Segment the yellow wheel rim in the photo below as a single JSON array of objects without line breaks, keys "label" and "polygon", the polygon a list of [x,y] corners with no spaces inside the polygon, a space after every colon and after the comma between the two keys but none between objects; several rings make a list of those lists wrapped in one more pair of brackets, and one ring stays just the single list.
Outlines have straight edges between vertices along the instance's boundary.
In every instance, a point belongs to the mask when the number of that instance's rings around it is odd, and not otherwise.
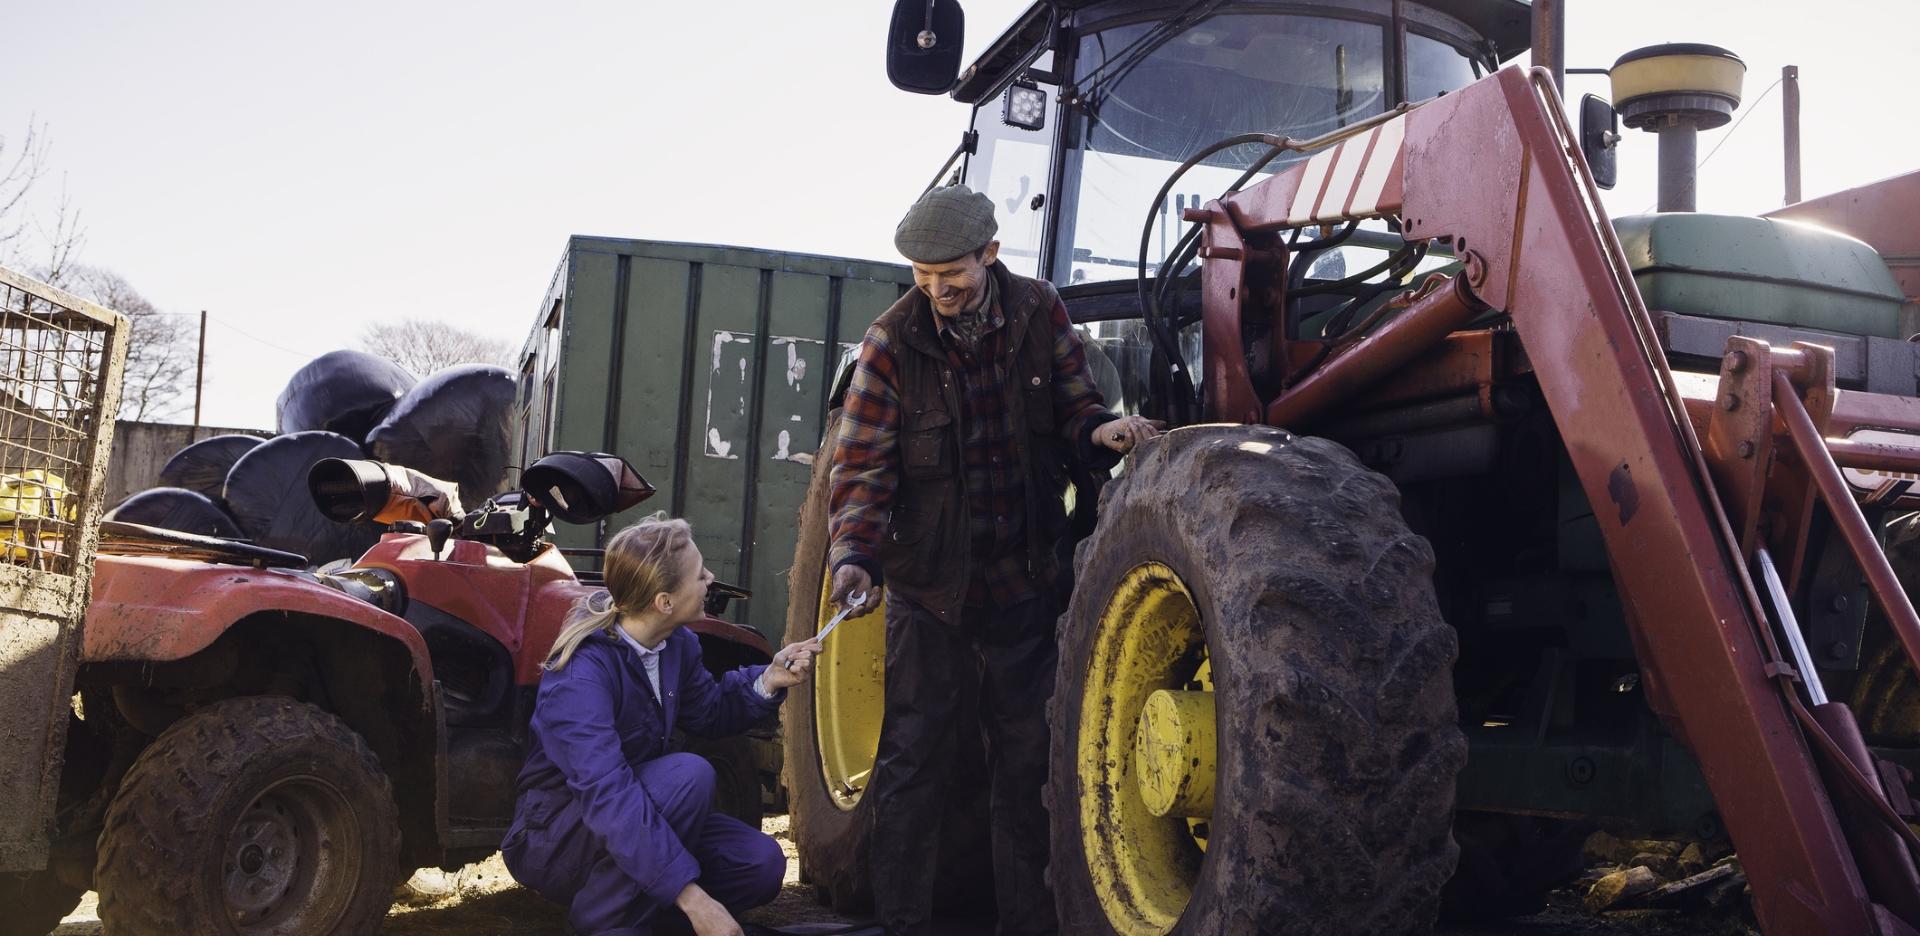
[{"label": "yellow wheel rim", "polygon": [[[823,783],[837,807],[848,812],[856,806],[869,780],[876,758],[884,707],[885,603],[883,592],[880,600],[862,615],[846,620],[834,631],[815,663],[815,674],[812,682],[814,722]],[[816,633],[827,624],[837,609],[830,602],[830,569],[822,584],[816,616]]]},{"label": "yellow wheel rim", "polygon": [[[1212,675],[1201,618],[1188,588],[1176,573],[1164,564],[1151,561],[1131,569],[1116,587],[1098,621],[1080,713],[1077,743],[1082,841],[1093,886],[1112,927],[1123,936],[1160,936],[1172,930],[1189,903],[1204,856],[1206,824],[1211,819],[1214,766],[1217,758],[1211,714]],[[1204,786],[1206,796],[1192,795]]]}]

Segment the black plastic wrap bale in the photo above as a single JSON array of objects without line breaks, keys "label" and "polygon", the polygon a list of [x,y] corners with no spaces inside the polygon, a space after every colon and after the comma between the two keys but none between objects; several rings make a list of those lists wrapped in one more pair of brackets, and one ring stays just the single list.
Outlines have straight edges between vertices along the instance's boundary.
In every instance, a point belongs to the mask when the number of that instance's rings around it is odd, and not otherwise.
[{"label": "black plastic wrap bale", "polygon": [[282,433],[322,430],[338,433],[359,444],[365,441],[367,432],[387,416],[397,401],[416,385],[418,379],[395,363],[365,352],[344,350],[325,353],[296,372],[276,402],[277,430]]},{"label": "black plastic wrap bale", "polygon": [[235,539],[243,538],[243,534],[234,520],[219,504],[200,492],[179,487],[157,487],[133,494],[102,519],[140,524],[199,535]]},{"label": "black plastic wrap bale", "polygon": [[226,434],[203,439],[179,450],[160,471],[159,482],[166,487],[187,489],[213,499],[221,499],[226,477],[232,466],[240,457],[264,441],[254,435]]},{"label": "black plastic wrap bale", "polygon": [[304,555],[316,566],[340,558],[356,558],[378,540],[379,529],[369,524],[340,524],[325,517],[314,503],[306,481],[311,466],[324,458],[359,459],[365,455],[350,438],[330,432],[310,431],[277,436],[243,454],[230,471],[224,489],[224,502],[244,533],[257,545]]},{"label": "black plastic wrap bale", "polygon": [[493,365],[469,364],[445,368],[427,377],[402,398],[385,420],[368,433],[368,449],[377,460],[411,468],[437,478],[458,483],[462,505],[471,510],[507,488],[508,447],[517,388],[512,372]]}]

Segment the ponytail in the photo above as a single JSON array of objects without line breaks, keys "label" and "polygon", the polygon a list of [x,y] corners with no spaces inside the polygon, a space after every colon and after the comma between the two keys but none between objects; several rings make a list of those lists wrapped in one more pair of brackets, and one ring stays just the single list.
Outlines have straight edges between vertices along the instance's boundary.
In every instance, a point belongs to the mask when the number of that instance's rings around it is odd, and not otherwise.
[{"label": "ponytail", "polygon": [[610,633],[619,621],[620,613],[607,590],[598,590],[576,600],[567,617],[565,625],[557,637],[547,658],[541,665],[545,671],[558,671],[564,667],[580,644],[592,633],[604,631]]}]

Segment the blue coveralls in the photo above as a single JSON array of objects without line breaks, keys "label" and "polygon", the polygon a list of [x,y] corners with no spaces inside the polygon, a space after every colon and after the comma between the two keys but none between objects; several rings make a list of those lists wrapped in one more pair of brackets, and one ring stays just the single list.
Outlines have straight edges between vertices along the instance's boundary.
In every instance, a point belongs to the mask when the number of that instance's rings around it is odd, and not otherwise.
[{"label": "blue coveralls", "polygon": [[713,809],[714,771],[704,759],[691,753],[666,753],[672,725],[704,737],[738,733],[776,710],[784,692],[764,700],[752,686],[762,666],[742,667],[716,682],[702,665],[698,637],[683,627],[670,634],[659,657],[660,697],[656,700],[639,652],[615,637],[597,632],[582,642],[566,666],[543,677],[532,718],[529,755],[519,777],[515,820],[501,846],[505,862],[516,879],[551,900],[569,905],[569,924],[582,936],[648,933],[652,916],[695,880],[712,897],[735,911],[769,902],[778,894],[785,872],[785,857],[771,837]]}]

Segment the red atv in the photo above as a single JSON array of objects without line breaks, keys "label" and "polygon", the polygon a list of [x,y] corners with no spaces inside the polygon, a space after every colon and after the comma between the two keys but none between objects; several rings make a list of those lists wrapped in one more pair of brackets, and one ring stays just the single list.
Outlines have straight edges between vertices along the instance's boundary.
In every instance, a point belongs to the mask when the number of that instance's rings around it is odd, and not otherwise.
[{"label": "red atv", "polygon": [[[406,473],[369,462],[321,462],[309,478],[316,500],[335,519],[408,516],[351,566],[308,570],[305,558],[244,543],[123,524],[104,523],[66,751],[52,865],[38,873],[0,877],[0,934],[45,934],[90,887],[100,892],[100,917],[112,934],[370,933],[378,930],[397,882],[418,866],[456,867],[494,852],[509,823],[540,666],[573,601],[597,584],[597,575],[576,572],[546,536],[550,519],[595,523],[653,493],[625,461],[613,456],[558,452],[525,471],[523,486],[457,518],[432,518],[434,504],[392,482]],[[758,825],[762,790],[753,737],[694,747],[713,761],[721,779],[720,808]],[[716,672],[771,657],[758,632],[713,617],[746,591],[716,583],[699,633],[707,665]]]}]

